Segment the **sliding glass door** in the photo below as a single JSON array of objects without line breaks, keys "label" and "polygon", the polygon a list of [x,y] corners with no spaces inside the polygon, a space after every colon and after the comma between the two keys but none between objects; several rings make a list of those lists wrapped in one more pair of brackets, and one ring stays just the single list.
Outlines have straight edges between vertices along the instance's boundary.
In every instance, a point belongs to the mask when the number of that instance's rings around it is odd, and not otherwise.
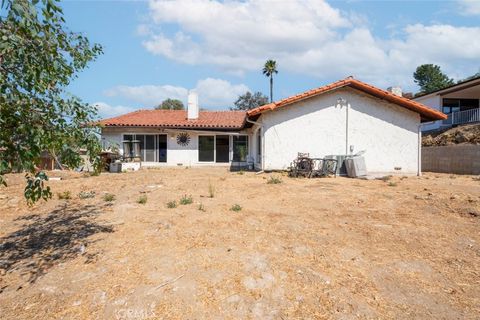
[{"label": "sliding glass door", "polygon": [[145,150],[144,161],[153,162],[155,161],[155,152],[156,154],[155,145],[155,136],[153,135],[145,135],[144,142]]},{"label": "sliding glass door", "polygon": [[229,161],[229,155],[230,137],[227,135],[217,135],[216,137],[216,141],[215,145],[216,149],[216,157],[215,162],[220,163],[228,163]]},{"label": "sliding glass door", "polygon": [[205,136],[203,135],[198,137],[199,142],[198,149],[198,161],[201,162],[214,162],[215,156],[215,136]]},{"label": "sliding glass door", "polygon": [[167,162],[167,135],[158,135],[158,162]]}]

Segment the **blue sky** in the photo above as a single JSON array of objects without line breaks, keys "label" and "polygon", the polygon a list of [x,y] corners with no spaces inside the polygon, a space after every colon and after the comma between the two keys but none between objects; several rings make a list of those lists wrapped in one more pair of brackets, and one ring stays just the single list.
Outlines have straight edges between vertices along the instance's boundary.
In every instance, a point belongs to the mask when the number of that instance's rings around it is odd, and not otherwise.
[{"label": "blue sky", "polygon": [[261,73],[262,63],[269,58],[277,60],[279,72],[275,79],[274,98],[279,99],[352,75],[359,79],[384,88],[391,85],[400,85],[407,91],[416,91],[412,76],[415,67],[423,63],[436,63],[453,78],[459,79],[478,72],[480,67],[480,0],[442,1],[288,1],[234,1],[222,2],[198,0],[170,2],[152,1],[66,1],[62,3],[68,26],[72,31],[85,33],[92,41],[103,45],[104,53],[71,84],[70,91],[87,102],[97,104],[102,117],[112,116],[141,108],[150,108],[169,97],[186,100],[187,90],[194,89],[199,93],[201,107],[212,109],[226,109],[232,105],[237,96],[247,90],[260,91],[268,95],[268,81]]}]

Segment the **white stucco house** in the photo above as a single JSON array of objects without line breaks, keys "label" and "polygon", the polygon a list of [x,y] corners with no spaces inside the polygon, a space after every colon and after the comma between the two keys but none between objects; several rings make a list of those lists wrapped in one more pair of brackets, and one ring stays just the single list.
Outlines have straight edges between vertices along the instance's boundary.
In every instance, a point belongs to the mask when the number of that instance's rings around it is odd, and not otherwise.
[{"label": "white stucco house", "polygon": [[465,81],[461,82],[443,89],[427,94],[415,97],[414,100],[423,104],[431,108],[447,114],[448,118],[440,121],[432,121],[424,123],[422,127],[422,131],[429,131],[447,128],[456,125],[476,122],[480,122],[480,77],[476,77]]},{"label": "white stucco house", "polygon": [[188,111],[141,110],[101,121],[103,145],[116,144],[125,158],[132,154],[132,148],[129,144],[135,142],[140,145],[139,160],[146,166],[250,165],[261,170],[286,170],[299,152],[308,153],[313,157],[323,157],[327,155],[343,155],[365,151],[364,155],[367,169],[371,173],[419,174],[421,151],[421,122],[447,119],[446,115],[422,104],[375,87],[349,77],[349,78],[244,112],[240,111],[199,111],[197,94],[189,95]]}]

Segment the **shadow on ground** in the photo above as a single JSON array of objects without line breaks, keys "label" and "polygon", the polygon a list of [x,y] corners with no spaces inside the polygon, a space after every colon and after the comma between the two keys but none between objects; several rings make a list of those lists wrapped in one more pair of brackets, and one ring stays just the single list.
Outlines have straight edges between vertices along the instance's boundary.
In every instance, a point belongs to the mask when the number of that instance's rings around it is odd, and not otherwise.
[{"label": "shadow on ground", "polygon": [[17,270],[28,277],[28,282],[33,283],[51,267],[55,264],[66,261],[82,254],[86,256],[86,264],[94,258],[96,253],[86,253],[86,247],[94,241],[88,238],[97,233],[110,233],[114,231],[112,227],[95,221],[102,211],[100,207],[90,205],[71,207],[65,205],[45,214],[40,215],[36,214],[21,217],[17,220],[24,220],[28,222],[22,228],[0,239],[0,270],[10,271]]}]

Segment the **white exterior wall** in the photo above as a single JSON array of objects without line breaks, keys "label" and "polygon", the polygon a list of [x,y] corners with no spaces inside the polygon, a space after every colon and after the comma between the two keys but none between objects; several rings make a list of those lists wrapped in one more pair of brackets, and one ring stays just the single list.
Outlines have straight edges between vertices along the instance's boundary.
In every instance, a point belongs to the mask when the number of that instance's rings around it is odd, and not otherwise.
[{"label": "white exterior wall", "polygon": [[[440,96],[441,95],[427,95],[427,96],[416,98],[414,100],[436,110],[441,111],[442,100]],[[426,122],[422,124],[422,131],[436,130],[437,129],[441,126],[442,121],[440,120],[441,121],[436,121]]]},{"label": "white exterior wall", "polygon": [[[416,113],[401,107],[372,97],[350,88],[343,88],[262,114],[259,120],[263,123],[264,149],[264,170],[285,170],[297,156],[297,152],[309,152],[311,157],[323,157],[330,154],[345,154],[346,146],[346,108],[336,106],[338,97],[345,98],[349,106],[349,135],[348,146],[353,145],[354,149],[353,154],[365,149],[364,155],[368,172],[373,173],[390,173],[417,174],[419,161],[419,138],[418,131],[421,117]],[[401,166],[401,170],[394,169]]]},{"label": "white exterior wall", "polygon": [[[167,162],[142,162],[142,166],[176,166],[180,165],[187,166],[203,166],[207,165],[230,166],[230,163],[198,162],[198,135],[228,135],[228,133],[221,132],[217,133],[208,132],[200,133],[196,131],[182,130],[168,130],[164,132],[160,129],[136,128],[113,128],[107,127],[102,129],[102,143],[104,144],[104,148],[108,148],[108,144],[115,144],[119,149],[119,153],[123,155],[123,134],[167,134]],[[187,131],[190,136],[190,143],[186,146],[182,146],[178,144],[176,138],[178,133]],[[251,131],[247,129],[238,133],[248,135],[248,152],[250,157],[252,146]],[[230,136],[230,160],[233,156],[233,148],[232,136]]]}]

